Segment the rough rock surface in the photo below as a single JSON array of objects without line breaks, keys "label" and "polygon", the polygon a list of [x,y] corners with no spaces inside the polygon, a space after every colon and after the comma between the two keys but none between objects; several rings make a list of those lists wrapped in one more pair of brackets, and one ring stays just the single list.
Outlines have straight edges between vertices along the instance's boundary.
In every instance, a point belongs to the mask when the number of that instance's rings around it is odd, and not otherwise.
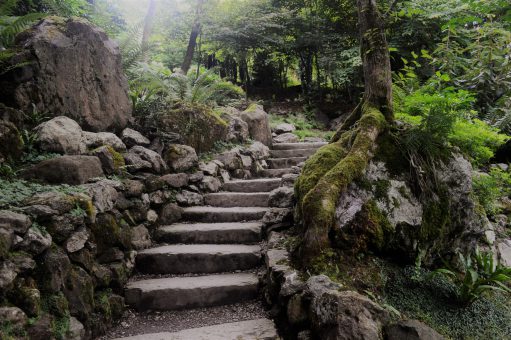
[{"label": "rough rock surface", "polygon": [[172,171],[177,172],[181,172],[186,171],[198,165],[198,157],[195,150],[192,147],[185,145],[174,144],[169,146],[168,150],[165,153],[164,158],[167,164]]},{"label": "rough rock surface", "polygon": [[85,183],[91,178],[100,177],[104,175],[99,158],[92,156],[63,156],[43,161],[27,170],[23,177],[37,179],[53,184],[59,184],[64,183],[72,185],[77,185]]},{"label": "rough rock surface", "polygon": [[167,166],[159,154],[154,151],[148,149],[141,146],[135,146],[128,151],[124,156],[129,171],[134,172],[142,170],[152,171],[156,173],[160,173],[164,172],[167,168]]},{"label": "rough rock surface", "polygon": [[394,324],[390,325],[385,328],[385,332],[388,340],[444,340],[445,338],[433,329],[421,322],[416,320],[404,320]]},{"label": "rough rock surface", "polygon": [[36,135],[40,148],[45,151],[71,155],[77,155],[83,153],[86,149],[86,147],[82,140],[82,129],[78,123],[72,119],[64,116],[60,116],[52,119],[41,124],[35,128]]},{"label": "rough rock surface", "polygon": [[292,207],[294,202],[294,188],[285,186],[274,190],[270,193],[269,202],[269,207],[285,208]]},{"label": "rough rock surface", "polygon": [[354,291],[340,291],[334,285],[326,276],[321,275],[312,277],[307,282],[307,292],[310,296],[311,302],[309,309],[313,317],[311,321],[312,327],[316,334],[322,339],[350,340],[353,339],[382,339],[382,328],[389,318],[388,312],[378,305],[366,297]]},{"label": "rough rock surface", "polygon": [[48,17],[29,30],[18,36],[17,45],[20,49],[19,53],[12,58],[12,63],[29,62],[25,66],[0,76],[0,100],[10,106],[17,107],[27,112],[31,112],[33,102],[39,112],[51,113],[57,116],[68,116],[78,121],[85,128],[95,131],[120,130],[125,127],[131,116],[132,105],[128,95],[128,84],[123,72],[120,53],[117,44],[108,38],[105,32],[82,19],[66,19],[55,17]]},{"label": "rough rock surface", "polygon": [[272,136],[271,129],[269,123],[269,119],[267,114],[261,105],[251,104],[245,111],[241,113],[241,119],[245,121],[248,125],[249,132],[251,138],[264,144],[271,147],[272,141]]},{"label": "rough rock surface", "polygon": [[296,129],[296,128],[293,124],[285,123],[281,123],[274,128],[273,131],[279,135],[282,134],[287,133],[291,133],[295,131]]},{"label": "rough rock surface", "polygon": [[281,134],[274,138],[273,141],[276,143],[298,143],[299,141],[299,137],[296,135],[292,133],[283,133],[285,134]]},{"label": "rough rock surface", "polygon": [[8,121],[0,120],[0,164],[7,160],[12,159],[16,160],[20,157],[22,152],[23,146],[23,142],[20,134],[18,130],[14,124]]},{"label": "rough rock surface", "polygon": [[149,146],[151,142],[150,141],[150,140],[137,131],[129,128],[127,128],[122,131],[122,140],[126,145],[129,149],[130,148],[137,145],[145,146]]},{"label": "rough rock surface", "polygon": [[82,140],[87,147],[88,148],[95,148],[106,145],[112,147],[115,151],[122,152],[126,151],[126,146],[119,137],[112,133],[106,132],[99,132],[97,133],[84,131],[82,134]]},{"label": "rough rock surface", "polygon": [[[353,249],[354,241],[361,247],[370,247],[378,251],[388,251],[407,257],[411,262],[417,256],[419,244],[426,251],[424,263],[429,263],[439,256],[461,249],[469,251],[474,248],[478,237],[482,235],[488,221],[477,214],[471,194],[472,190],[471,177],[472,170],[470,162],[456,154],[446,165],[437,168],[436,177],[439,183],[440,193],[416,196],[410,183],[408,170],[399,175],[388,170],[388,164],[379,160],[370,162],[363,178],[351,184],[338,201],[336,213],[337,227],[341,235],[338,242],[340,247]],[[442,224],[442,219],[448,216],[449,222]],[[444,230],[433,230],[436,228],[444,228]]]}]

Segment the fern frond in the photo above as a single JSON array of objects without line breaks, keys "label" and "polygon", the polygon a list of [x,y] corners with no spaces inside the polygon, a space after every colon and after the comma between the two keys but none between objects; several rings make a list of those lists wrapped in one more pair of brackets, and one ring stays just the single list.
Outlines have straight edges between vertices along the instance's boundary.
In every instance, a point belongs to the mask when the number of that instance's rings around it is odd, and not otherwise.
[{"label": "fern frond", "polygon": [[6,0],[1,4],[0,5],[0,16],[12,16],[18,4],[19,0]]},{"label": "fern frond", "polygon": [[8,47],[12,45],[17,34],[21,32],[27,28],[31,25],[36,21],[46,16],[46,14],[40,13],[30,13],[21,17],[17,17],[13,22],[6,26],[0,28],[0,45],[4,47]]}]

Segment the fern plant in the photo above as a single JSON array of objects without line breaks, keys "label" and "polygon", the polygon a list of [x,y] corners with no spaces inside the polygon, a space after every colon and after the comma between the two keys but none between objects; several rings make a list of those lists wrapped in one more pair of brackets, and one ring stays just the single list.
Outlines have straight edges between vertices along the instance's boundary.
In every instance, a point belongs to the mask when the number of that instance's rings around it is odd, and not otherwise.
[{"label": "fern plant", "polygon": [[440,268],[433,272],[433,275],[441,275],[452,281],[458,287],[458,298],[461,303],[469,304],[480,298],[483,294],[492,291],[498,291],[506,293],[511,293],[511,289],[505,284],[511,281],[511,269],[503,266],[495,262],[492,252],[481,252],[476,248],[474,255],[465,257],[462,253],[458,253],[459,259],[460,269],[444,268]]},{"label": "fern plant", "polygon": [[158,63],[147,64],[139,61],[128,71],[131,76],[130,85],[131,95],[135,109],[146,106],[154,101],[158,101],[162,103],[171,102],[169,103],[182,102],[192,104],[219,105],[225,105],[234,100],[237,100],[243,97],[244,93],[241,88],[229,82],[223,80],[215,73],[215,69],[203,70],[197,79],[195,72],[185,75],[179,72],[171,72],[169,69]]}]

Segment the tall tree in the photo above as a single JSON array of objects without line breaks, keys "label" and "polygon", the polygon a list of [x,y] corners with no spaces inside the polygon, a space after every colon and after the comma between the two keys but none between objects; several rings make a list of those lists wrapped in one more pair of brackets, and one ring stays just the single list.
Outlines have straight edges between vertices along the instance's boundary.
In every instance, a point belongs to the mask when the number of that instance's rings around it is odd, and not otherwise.
[{"label": "tall tree", "polygon": [[197,4],[196,8],[195,19],[192,28],[185,57],[181,67],[182,73],[187,74],[191,66],[193,58],[197,43],[197,39],[200,33],[202,24],[201,23],[201,19],[202,15],[203,7],[205,0],[197,0]]},{"label": "tall tree", "polygon": [[359,25],[360,45],[365,81],[365,93],[362,101],[345,123],[340,127],[330,144],[320,149],[305,165],[296,186],[297,197],[299,201],[299,215],[303,218],[304,240],[300,250],[303,258],[307,264],[322,251],[330,246],[329,234],[334,224],[336,205],[342,193],[353,180],[362,175],[366,168],[376,145],[376,140],[387,124],[393,121],[392,98],[392,85],[389,52],[384,30],[384,21],[377,8],[376,0],[358,0],[357,5]]},{"label": "tall tree", "polygon": [[143,46],[147,46],[149,42],[149,39],[152,32],[152,30],[154,19],[155,14],[156,4],[155,0],[150,0],[149,5],[149,6],[145,19],[144,23],[144,27],[142,39],[142,44]]}]

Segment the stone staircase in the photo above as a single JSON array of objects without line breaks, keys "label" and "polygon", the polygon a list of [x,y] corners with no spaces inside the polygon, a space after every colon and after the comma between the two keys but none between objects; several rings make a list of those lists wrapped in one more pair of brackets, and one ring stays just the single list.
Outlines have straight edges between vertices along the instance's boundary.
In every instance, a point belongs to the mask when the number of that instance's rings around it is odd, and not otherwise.
[{"label": "stone staircase", "polygon": [[[261,231],[262,225],[260,221],[269,209],[268,205],[269,193],[281,185],[281,176],[292,172],[292,167],[304,161],[325,143],[274,144],[268,164],[270,168],[263,171],[258,179],[229,181],[223,185],[223,192],[205,195],[205,206],[186,207],[182,216],[185,222],[160,227],[155,234],[156,241],[162,245],[138,253],[136,260],[137,271],[143,274],[160,275],[160,278],[154,278],[135,280],[129,283],[125,292],[126,302],[139,311],[150,310],[164,311],[189,309],[232,304],[257,298],[259,294],[259,279],[255,271],[262,263],[261,245],[262,238]],[[279,339],[273,322],[268,319],[258,319],[190,329],[174,333],[145,334],[128,339]]]}]

